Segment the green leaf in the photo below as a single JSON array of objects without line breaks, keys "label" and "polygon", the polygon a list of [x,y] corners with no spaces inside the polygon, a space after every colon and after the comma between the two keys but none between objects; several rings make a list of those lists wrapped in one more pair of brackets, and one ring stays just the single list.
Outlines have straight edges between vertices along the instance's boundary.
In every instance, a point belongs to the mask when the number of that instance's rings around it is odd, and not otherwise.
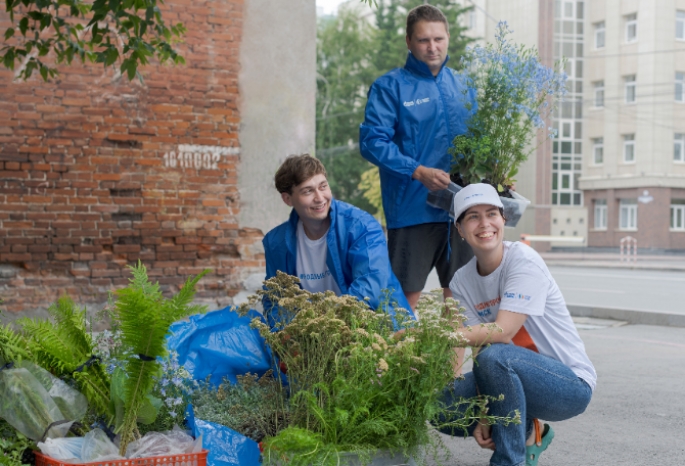
[{"label": "green leaf", "polygon": [[11,70],[14,70],[14,64],[15,56],[14,49],[13,47],[8,49],[8,51],[4,54],[3,59],[3,63],[5,67]]},{"label": "green leaf", "polygon": [[7,40],[13,36],[15,31],[14,28],[8,28],[5,33],[4,38],[5,36],[5,40]]},{"label": "green leaf", "polygon": [[163,401],[160,399],[149,394],[144,400],[138,412],[137,422],[144,424],[152,424],[156,419],[160,409],[162,407]]},{"label": "green leaf", "polygon": [[23,36],[26,36],[26,32],[28,29],[29,25],[29,21],[28,17],[24,17],[20,20],[19,25],[19,27],[21,32]]},{"label": "green leaf", "polygon": [[45,81],[49,80],[48,79],[48,69],[45,65],[41,65],[40,68],[40,73],[44,80]]},{"label": "green leaf", "polygon": [[105,66],[109,66],[116,62],[119,56],[119,53],[116,47],[110,47],[107,51],[105,57]]}]

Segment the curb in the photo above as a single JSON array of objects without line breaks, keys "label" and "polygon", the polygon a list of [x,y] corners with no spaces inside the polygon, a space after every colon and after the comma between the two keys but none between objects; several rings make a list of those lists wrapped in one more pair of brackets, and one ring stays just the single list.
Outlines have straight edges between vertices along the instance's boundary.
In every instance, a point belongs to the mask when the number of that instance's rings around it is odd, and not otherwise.
[{"label": "curb", "polygon": [[680,314],[660,312],[654,312],[639,310],[616,309],[582,305],[566,304],[571,315],[577,317],[589,317],[603,319],[608,319],[624,321],[630,324],[652,325],[672,327],[685,327],[685,314]]},{"label": "curb", "polygon": [[558,259],[545,259],[546,266],[561,266],[578,267],[601,268],[607,268],[625,270],[642,270],[665,271],[674,271],[681,272],[685,271],[685,265],[677,265],[666,262],[655,264],[651,263],[647,264],[611,262],[593,261],[573,261]]}]

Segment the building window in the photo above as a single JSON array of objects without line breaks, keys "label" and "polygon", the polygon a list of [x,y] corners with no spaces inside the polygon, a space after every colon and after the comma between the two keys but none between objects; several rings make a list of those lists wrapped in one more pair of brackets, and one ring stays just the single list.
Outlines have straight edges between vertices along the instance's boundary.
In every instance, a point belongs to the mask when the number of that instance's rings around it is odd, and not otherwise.
[{"label": "building window", "polygon": [[594,106],[598,108],[604,107],[604,81],[598,81],[594,83]]},{"label": "building window", "polygon": [[607,230],[607,203],[606,199],[595,199],[594,204],[594,228],[597,230]]},{"label": "building window", "polygon": [[599,165],[603,164],[603,138],[594,138],[593,141],[593,161],[595,165]]},{"label": "building window", "polygon": [[678,10],[676,13],[676,39],[681,40],[685,40],[685,11]]},{"label": "building window", "polygon": [[670,209],[670,226],[671,230],[680,231],[685,231],[685,199],[672,199]]},{"label": "building window", "polygon": [[619,220],[619,228],[622,230],[637,230],[637,203],[636,199],[620,199]]},{"label": "building window", "polygon": [[629,163],[635,163],[635,134],[628,134],[623,136],[624,142],[624,148],[623,152],[624,158],[624,162]]},{"label": "building window", "polygon": [[634,103],[636,100],[636,76],[634,75],[624,76],[625,90],[625,99],[626,103]]},{"label": "building window", "polygon": [[685,73],[679,72],[675,72],[675,100],[679,102],[685,101],[685,94],[684,96],[685,88]]},{"label": "building window", "polygon": [[477,25],[477,15],[476,11],[473,10],[469,12],[468,19],[468,29],[471,30],[475,29]]},{"label": "building window", "polygon": [[674,133],[674,162],[685,162],[685,134],[681,133]]},{"label": "building window", "polygon": [[635,13],[630,15],[625,16],[625,41],[628,43],[635,42],[637,39],[637,14]]},{"label": "building window", "polygon": [[605,44],[605,22],[602,21],[594,24],[595,49],[599,49],[604,48]]}]

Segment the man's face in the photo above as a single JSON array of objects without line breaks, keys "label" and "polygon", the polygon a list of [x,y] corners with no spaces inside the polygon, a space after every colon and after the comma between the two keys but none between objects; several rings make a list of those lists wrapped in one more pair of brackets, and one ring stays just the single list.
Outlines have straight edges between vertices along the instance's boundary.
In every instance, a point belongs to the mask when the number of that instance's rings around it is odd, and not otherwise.
[{"label": "man's face", "polygon": [[330,209],[332,194],[326,178],[323,174],[318,174],[296,186],[292,190],[292,194],[286,193],[281,193],[283,201],[295,210],[301,219],[305,222],[313,220],[320,221],[327,219]]},{"label": "man's face", "polygon": [[406,36],[406,42],[408,48],[416,58],[427,65],[435,77],[437,75],[447,55],[449,40],[449,34],[443,22],[436,22],[420,21],[415,24],[413,33],[411,37]]}]

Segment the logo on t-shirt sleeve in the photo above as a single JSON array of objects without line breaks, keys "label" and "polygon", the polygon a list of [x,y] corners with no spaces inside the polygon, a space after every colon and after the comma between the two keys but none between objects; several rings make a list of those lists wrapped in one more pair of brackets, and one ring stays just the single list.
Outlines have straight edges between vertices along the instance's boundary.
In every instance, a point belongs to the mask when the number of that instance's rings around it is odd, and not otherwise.
[{"label": "logo on t-shirt sleeve", "polygon": [[518,299],[528,301],[529,301],[533,298],[530,295],[520,294],[519,293],[505,292],[503,297],[510,299]]}]

